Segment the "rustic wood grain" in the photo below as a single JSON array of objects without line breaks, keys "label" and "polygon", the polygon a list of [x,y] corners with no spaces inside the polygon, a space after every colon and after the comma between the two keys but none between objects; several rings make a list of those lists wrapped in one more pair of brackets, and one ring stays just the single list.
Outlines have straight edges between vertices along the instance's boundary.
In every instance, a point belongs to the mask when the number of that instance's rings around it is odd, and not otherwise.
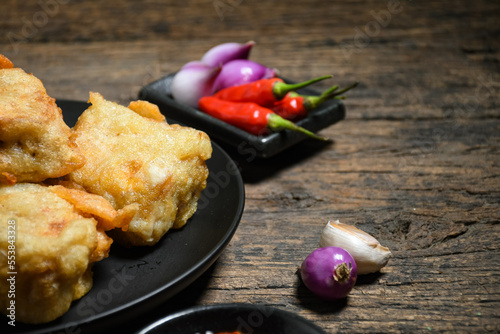
[{"label": "rustic wood grain", "polygon": [[[241,302],[270,305],[300,314],[331,333],[500,332],[500,259],[499,255],[500,217],[500,48],[499,35],[500,3],[493,1],[417,1],[385,2],[367,1],[334,2],[325,0],[307,1],[231,1],[227,0],[193,1],[26,1],[4,0],[0,17],[0,48],[15,64],[40,77],[53,97],[86,101],[89,91],[100,91],[106,98],[124,103],[136,98],[140,87],[177,69],[187,61],[198,59],[210,47],[221,42],[256,40],[251,58],[279,69],[284,76],[300,81],[323,74],[334,74],[334,80],[316,84],[318,91],[334,83],[346,85],[358,80],[361,84],[348,94],[346,119],[320,132],[334,140],[327,146],[309,139],[281,155],[266,160],[240,155],[226,147],[242,171],[246,189],[246,207],[238,230],[218,261],[201,278],[169,302],[125,327],[130,331],[167,314],[194,305]],[[321,229],[329,219],[340,219],[372,234],[391,249],[394,256],[381,273],[362,277],[347,300],[337,303],[320,302],[301,283],[295,269],[317,245]]]}]

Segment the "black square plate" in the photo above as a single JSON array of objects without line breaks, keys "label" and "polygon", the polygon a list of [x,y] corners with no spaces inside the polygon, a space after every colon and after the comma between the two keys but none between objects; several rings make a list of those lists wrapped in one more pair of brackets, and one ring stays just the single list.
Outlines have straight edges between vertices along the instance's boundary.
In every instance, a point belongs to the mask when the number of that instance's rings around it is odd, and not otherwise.
[{"label": "black square plate", "polygon": [[[139,94],[139,99],[146,100],[157,105],[166,117],[205,132],[214,140],[235,147],[240,153],[252,151],[255,155],[265,158],[272,156],[307,138],[306,135],[289,130],[285,130],[268,134],[264,136],[256,136],[217,119],[189,106],[176,102],[171,95],[171,85],[175,72],[143,87]],[[296,124],[311,131],[316,132],[341,120],[345,117],[345,106],[340,100],[329,100],[310,112],[306,118],[296,122]],[[307,95],[320,95],[316,91],[306,88],[297,92]]]}]

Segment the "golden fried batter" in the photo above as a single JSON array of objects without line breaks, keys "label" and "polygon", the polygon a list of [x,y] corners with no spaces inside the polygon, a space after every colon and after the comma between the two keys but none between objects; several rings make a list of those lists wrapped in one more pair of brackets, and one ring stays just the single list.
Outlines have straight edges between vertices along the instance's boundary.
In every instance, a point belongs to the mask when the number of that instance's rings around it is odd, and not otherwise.
[{"label": "golden fried batter", "polygon": [[81,190],[68,188],[61,185],[56,185],[51,187],[51,190],[63,199],[74,205],[75,209],[76,209],[83,213],[93,215],[98,221],[98,227],[104,231],[108,231],[116,228],[120,228],[125,231],[128,229],[128,225],[138,209],[138,205],[129,205],[124,208],[117,210],[115,210],[109,202],[99,195],[91,194]]},{"label": "golden fried batter", "polygon": [[84,161],[71,138],[71,130],[63,121],[61,110],[57,106],[54,99],[48,96],[44,87],[40,80],[18,68],[9,68],[5,57],[0,57],[0,184],[13,184],[17,182],[40,182],[48,178],[60,177],[83,165]]},{"label": "golden fried batter", "polygon": [[83,167],[69,174],[69,179],[85,188],[88,192],[100,195],[109,200],[116,210],[126,208],[131,205],[137,205],[137,211],[126,232],[116,229],[110,232],[111,236],[123,245],[153,245],[171,228],[180,228],[195,213],[201,192],[206,186],[208,171],[205,161],[210,158],[212,151],[210,139],[205,133],[191,128],[167,124],[156,106],[144,101],[138,101],[131,104],[129,108],[107,101],[99,93],[90,93],[91,106],[82,114],[74,128],[75,134],[75,141],[85,157],[86,163]]},{"label": "golden fried batter", "polygon": [[[84,203],[79,209],[58,195],[60,186],[50,187],[37,184],[19,183],[12,186],[0,186],[0,261],[0,310],[5,313],[12,300],[15,299],[15,312],[16,320],[29,323],[44,323],[58,318],[68,310],[72,301],[80,298],[88,292],[92,286],[92,276],[91,267],[92,263],[107,257],[112,240],[103,232],[98,223],[88,212],[83,211],[88,205]],[[15,298],[9,297],[10,286],[8,278],[12,276],[11,272],[15,272]],[[88,204],[99,202],[106,202],[102,197],[91,195],[95,197]],[[13,254],[7,252],[13,245],[15,250]],[[101,217],[108,213],[99,213]]]},{"label": "golden fried batter", "polygon": [[13,68],[14,66],[12,62],[6,57],[4,55],[0,54],[0,69],[4,69]]}]

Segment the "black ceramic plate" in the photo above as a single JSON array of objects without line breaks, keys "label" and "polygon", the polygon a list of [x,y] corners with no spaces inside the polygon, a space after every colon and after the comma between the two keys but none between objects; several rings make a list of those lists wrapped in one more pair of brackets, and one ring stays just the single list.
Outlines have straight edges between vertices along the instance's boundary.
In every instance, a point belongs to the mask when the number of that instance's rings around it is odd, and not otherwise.
[{"label": "black ceramic plate", "polygon": [[[163,113],[168,117],[206,132],[212,138],[222,143],[235,147],[241,153],[252,151],[253,154],[265,158],[272,156],[307,138],[307,135],[288,130],[279,131],[265,136],[255,136],[206,114],[196,109],[177,102],[171,96],[171,85],[174,74],[169,75],[143,87],[139,94],[140,99],[147,100],[158,105]],[[316,132],[341,120],[345,117],[345,105],[338,100],[331,100],[325,102],[313,111],[304,119],[295,123],[311,131]],[[309,89],[301,89],[300,93],[308,95],[319,95],[316,91]]]},{"label": "black ceramic plate", "polygon": [[265,334],[327,334],[322,329],[305,319],[295,314],[282,310],[276,308],[246,304],[220,304],[222,305],[198,306],[166,317],[152,324],[141,330],[138,334],[202,334],[239,331],[242,333]]},{"label": "black ceramic plate", "polygon": [[[209,175],[206,189],[202,192],[198,210],[182,229],[169,231],[159,243],[152,247],[139,247],[127,249],[114,244],[107,259],[94,264],[94,285],[88,294],[79,300],[74,302],[68,312],[58,319],[50,323],[38,325],[27,325],[17,322],[16,327],[0,328],[0,333],[91,333],[130,320],[141,315],[162,303],[189,285],[213,264],[232,237],[239,223],[244,207],[244,185],[236,165],[222,149],[213,143],[213,154],[211,159],[207,161]],[[63,115],[67,123],[72,126],[87,105],[79,101],[56,101],[63,111]],[[7,318],[3,318],[1,326],[7,326]]]}]

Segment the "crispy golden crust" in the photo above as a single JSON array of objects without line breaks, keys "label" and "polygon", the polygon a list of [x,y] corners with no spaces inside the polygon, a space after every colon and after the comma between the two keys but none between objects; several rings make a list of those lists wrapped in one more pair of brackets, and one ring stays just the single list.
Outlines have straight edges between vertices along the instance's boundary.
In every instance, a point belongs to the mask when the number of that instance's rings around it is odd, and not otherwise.
[{"label": "crispy golden crust", "polygon": [[[112,240],[99,228],[98,223],[89,213],[76,208],[73,204],[60,197],[53,188],[37,184],[19,183],[12,186],[0,186],[0,249],[7,250],[13,241],[7,237],[15,234],[15,269],[8,267],[8,252],[0,251],[0,309],[5,313],[11,299],[8,297],[9,285],[7,279],[11,271],[18,272],[15,276],[15,290],[16,320],[29,323],[43,323],[56,319],[68,310],[72,301],[81,297],[89,291],[92,286],[92,276],[91,267],[92,263],[107,257]],[[7,231],[16,231],[11,234]]]},{"label": "crispy golden crust", "polygon": [[70,203],[80,212],[85,215],[91,215],[97,219],[99,223],[99,228],[105,231],[108,231],[115,228],[120,228],[125,231],[128,229],[128,225],[137,211],[137,205],[130,205],[117,211],[113,207],[107,200],[100,196],[76,189],[67,188],[61,185],[53,185],[50,189],[61,198],[64,199]]},{"label": "crispy golden crust", "polygon": [[62,112],[57,106],[54,99],[48,96],[44,87],[40,80],[18,68],[0,69],[0,184],[13,184],[17,182],[40,182],[48,178],[60,177],[82,166],[84,161],[72,139],[72,132],[62,119]]},{"label": "crispy golden crust", "polygon": [[128,108],[134,111],[138,114],[144,117],[156,120],[160,122],[165,122],[166,120],[164,116],[160,111],[157,105],[150,103],[146,101],[142,101],[138,100],[140,101],[134,101],[130,102]]},{"label": "crispy golden crust", "polygon": [[6,69],[13,68],[14,66],[12,62],[6,57],[4,55],[0,54],[0,69]]},{"label": "crispy golden crust", "polygon": [[90,93],[90,100],[93,105],[82,114],[74,128],[75,134],[75,141],[85,156],[86,164],[81,168],[69,174],[69,180],[82,186],[89,192],[103,196],[118,210],[137,204],[138,209],[126,232],[119,230],[112,230],[109,234],[123,245],[153,245],[171,228],[181,227],[194,214],[201,191],[205,188],[208,171],[205,161],[210,158],[212,151],[210,140],[205,133],[191,128],[168,124],[160,118],[155,107],[146,102],[132,103],[131,107],[136,111],[105,100],[98,93]]}]

